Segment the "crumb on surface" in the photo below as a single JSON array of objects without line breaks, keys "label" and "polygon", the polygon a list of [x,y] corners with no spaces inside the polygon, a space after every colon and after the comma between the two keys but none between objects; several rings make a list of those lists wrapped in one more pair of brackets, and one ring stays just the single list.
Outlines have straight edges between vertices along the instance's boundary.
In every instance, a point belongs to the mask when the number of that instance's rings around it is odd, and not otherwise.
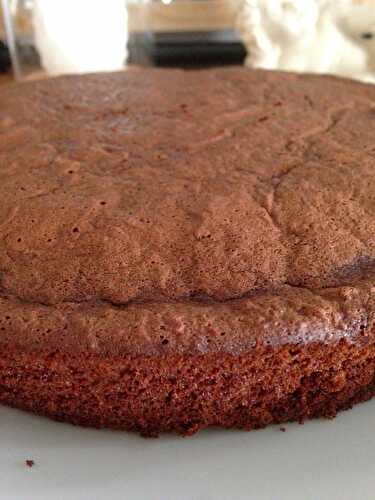
[{"label": "crumb on surface", "polygon": [[278,429],[282,432],[286,432],[286,428],[285,427],[281,427]]},{"label": "crumb on surface", "polygon": [[30,468],[32,468],[35,464],[34,460],[30,459],[26,459],[25,462],[26,466]]}]

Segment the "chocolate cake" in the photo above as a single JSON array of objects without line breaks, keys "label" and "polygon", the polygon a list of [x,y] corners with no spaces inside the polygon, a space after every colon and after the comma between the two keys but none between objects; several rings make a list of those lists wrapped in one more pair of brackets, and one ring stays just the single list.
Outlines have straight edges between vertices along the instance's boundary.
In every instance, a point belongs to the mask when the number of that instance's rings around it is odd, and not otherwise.
[{"label": "chocolate cake", "polygon": [[320,416],[329,417],[375,394],[375,142],[375,87],[336,78],[230,68],[187,72],[176,70],[137,70],[114,74],[71,76],[11,86],[0,90],[0,402],[74,424],[132,430],[148,435],[174,430],[187,435],[207,426],[257,428],[269,424]]}]

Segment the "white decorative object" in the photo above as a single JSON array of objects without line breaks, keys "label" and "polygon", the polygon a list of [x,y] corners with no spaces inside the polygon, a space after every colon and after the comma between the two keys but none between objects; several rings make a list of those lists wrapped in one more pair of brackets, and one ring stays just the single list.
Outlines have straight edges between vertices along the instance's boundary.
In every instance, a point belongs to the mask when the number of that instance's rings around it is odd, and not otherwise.
[{"label": "white decorative object", "polygon": [[238,0],[238,13],[237,20],[238,28],[248,51],[246,64],[253,67],[284,70],[335,74],[375,83],[375,0]]},{"label": "white decorative object", "polygon": [[127,19],[126,0],[35,0],[33,19],[36,45],[41,57],[42,66],[51,75],[66,73],[76,73],[117,70],[122,68],[126,60],[127,50]]}]

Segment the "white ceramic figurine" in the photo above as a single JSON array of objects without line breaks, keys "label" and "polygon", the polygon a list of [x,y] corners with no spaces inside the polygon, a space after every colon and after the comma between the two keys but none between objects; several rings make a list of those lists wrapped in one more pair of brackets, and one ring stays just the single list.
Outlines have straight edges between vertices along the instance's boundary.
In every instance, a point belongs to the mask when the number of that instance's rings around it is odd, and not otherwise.
[{"label": "white ceramic figurine", "polygon": [[247,64],[256,67],[306,72],[328,73],[340,75],[375,83],[375,0],[237,0],[238,5],[237,26],[248,51]]}]

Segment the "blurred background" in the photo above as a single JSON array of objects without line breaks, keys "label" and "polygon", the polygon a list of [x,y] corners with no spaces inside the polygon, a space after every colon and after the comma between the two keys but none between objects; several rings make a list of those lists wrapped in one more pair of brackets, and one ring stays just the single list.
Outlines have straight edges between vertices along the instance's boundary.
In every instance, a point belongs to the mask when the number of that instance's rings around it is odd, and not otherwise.
[{"label": "blurred background", "polygon": [[253,67],[334,74],[375,83],[375,0],[0,0],[0,81],[30,79],[67,73],[121,70],[131,66],[172,66],[192,68],[234,64],[246,64]]},{"label": "blurred background", "polygon": [[71,0],[2,0],[0,19],[0,72],[10,72],[12,59],[17,78],[27,78],[40,75],[41,71],[53,74],[69,72],[77,72],[119,69],[122,65],[173,66],[196,67],[227,64],[242,64],[247,53],[235,28],[236,5],[226,0],[167,0],[161,1]]}]

